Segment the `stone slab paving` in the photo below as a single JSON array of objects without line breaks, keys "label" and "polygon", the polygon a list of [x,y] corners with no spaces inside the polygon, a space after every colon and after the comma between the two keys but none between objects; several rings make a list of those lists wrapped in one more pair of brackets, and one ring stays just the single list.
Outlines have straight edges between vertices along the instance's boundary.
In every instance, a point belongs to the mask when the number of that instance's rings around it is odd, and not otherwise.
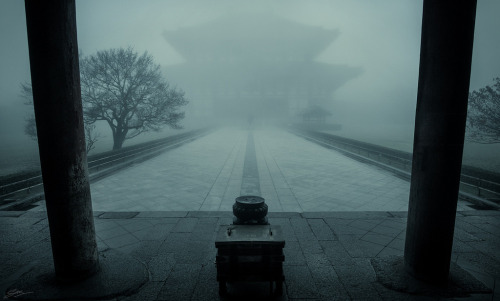
[{"label": "stone slab paving", "polygon": [[[410,183],[383,169],[363,163],[347,157],[333,150],[322,147],[305,140],[290,133],[275,129],[262,131],[256,133],[258,147],[262,154],[261,160],[266,164],[259,166],[264,182],[274,184],[267,192],[274,197],[274,192],[285,211],[307,212],[320,211],[407,211]],[[471,210],[466,206],[468,202],[459,201],[458,210]]]},{"label": "stone slab paving", "polygon": [[[234,128],[222,128],[206,136],[162,154],[152,159],[124,170],[91,184],[93,208],[98,211],[231,211],[235,198],[245,191],[260,191],[260,195],[265,198],[271,212],[357,211],[407,211],[410,183],[385,170],[346,157],[336,151],[319,146],[285,131],[273,128],[249,130]],[[459,201],[458,210],[470,210],[467,202]],[[43,200],[33,210],[45,210]],[[245,171],[245,161],[252,162],[250,171]],[[255,150],[255,154],[246,155],[248,149]],[[251,141],[254,147],[247,148],[247,141]],[[255,159],[258,172],[254,171]],[[247,187],[258,187],[253,190]],[[258,181],[257,185],[251,181]]]},{"label": "stone slab paving", "polygon": [[[433,296],[410,295],[390,290],[378,282],[370,259],[403,254],[406,222],[406,212],[335,212],[307,213],[281,212],[268,213],[271,225],[281,225],[286,240],[284,270],[285,276],[284,295],[276,300],[500,300],[500,211],[464,211],[457,214],[452,260],[491,289],[490,293],[473,294],[468,297],[456,299]],[[132,256],[145,264],[149,272],[149,281],[139,290],[131,296],[118,296],[113,300],[219,300],[215,261],[215,237],[220,226],[231,223],[232,218],[229,212],[202,211],[96,212],[94,214],[98,247],[101,252],[110,249]],[[52,260],[46,212],[15,212],[0,211],[0,287],[3,293],[18,278],[38,264]],[[259,300],[267,298],[269,287],[267,283],[231,283],[229,287],[230,297],[222,300]]]},{"label": "stone slab paving", "polygon": [[247,133],[243,131],[227,130],[220,130],[212,134],[204,137],[135,166],[126,169],[110,177],[101,180],[91,185],[91,190],[94,210],[107,211],[154,211],[219,210],[227,194],[233,202],[235,196],[239,195],[242,177]]}]

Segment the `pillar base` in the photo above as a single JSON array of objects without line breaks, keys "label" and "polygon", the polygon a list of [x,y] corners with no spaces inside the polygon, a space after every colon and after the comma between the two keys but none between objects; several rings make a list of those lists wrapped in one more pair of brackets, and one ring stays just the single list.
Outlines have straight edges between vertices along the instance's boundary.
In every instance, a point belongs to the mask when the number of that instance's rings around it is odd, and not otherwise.
[{"label": "pillar base", "polygon": [[487,294],[493,292],[489,288],[455,263],[451,263],[450,268],[450,274],[448,282],[443,285],[436,285],[424,282],[415,278],[406,272],[404,265],[404,257],[400,256],[388,256],[390,257],[372,258],[371,262],[377,277],[377,281],[387,288],[393,290],[414,295],[422,295],[436,297],[454,298],[459,297],[467,297],[471,294],[483,293]]},{"label": "pillar base", "polygon": [[76,283],[68,284],[57,280],[55,275],[53,263],[50,261],[46,261],[19,277],[7,290],[4,295],[17,291],[19,295],[16,296],[16,300],[90,300],[95,299],[99,300],[122,296],[127,296],[136,293],[148,280],[148,272],[145,266],[135,259],[129,256],[114,250],[110,249],[99,254],[99,271],[91,277]]}]

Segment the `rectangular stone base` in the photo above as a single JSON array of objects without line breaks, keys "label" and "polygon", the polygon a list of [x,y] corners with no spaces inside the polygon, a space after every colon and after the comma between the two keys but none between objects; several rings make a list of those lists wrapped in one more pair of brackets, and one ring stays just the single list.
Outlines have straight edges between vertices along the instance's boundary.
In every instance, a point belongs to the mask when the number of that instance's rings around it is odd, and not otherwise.
[{"label": "rectangular stone base", "polygon": [[226,283],[234,281],[269,281],[272,293],[273,282],[276,282],[276,294],[281,296],[283,289],[283,285],[284,277],[282,264],[284,260],[283,249],[285,243],[280,226],[262,225],[223,225],[219,229],[215,245],[218,250],[216,258],[217,270],[217,279],[219,282],[219,293],[222,295],[226,294]]}]

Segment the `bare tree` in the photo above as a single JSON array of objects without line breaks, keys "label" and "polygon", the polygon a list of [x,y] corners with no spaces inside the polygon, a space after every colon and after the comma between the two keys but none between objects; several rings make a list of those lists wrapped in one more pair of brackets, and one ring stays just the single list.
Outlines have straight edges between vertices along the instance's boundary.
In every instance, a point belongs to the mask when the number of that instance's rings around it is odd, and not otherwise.
[{"label": "bare tree", "polygon": [[99,132],[95,131],[96,126],[93,124],[89,124],[85,123],[84,126],[85,135],[86,139],[86,152],[88,153],[95,148],[95,144],[101,136]]},{"label": "bare tree", "polygon": [[497,77],[493,86],[486,86],[469,94],[469,101],[467,121],[467,128],[466,137],[469,141],[486,144],[500,143],[500,77]]},{"label": "bare tree", "polygon": [[325,123],[328,116],[332,116],[332,113],[325,109],[317,105],[311,105],[301,111],[298,115],[302,117],[303,121],[309,123],[320,123],[324,124]]},{"label": "bare tree", "polygon": [[[95,131],[96,126],[85,122],[84,126],[86,141],[86,152],[88,153],[95,148],[95,144],[101,136],[99,132]],[[26,118],[25,130],[25,134],[37,142],[37,137],[36,122],[34,114],[32,114]],[[33,100],[32,89],[31,84],[23,83],[21,86],[21,96],[26,99],[25,104],[32,106],[33,104]]]},{"label": "bare tree", "polygon": [[[37,140],[36,123],[34,114],[30,114],[30,116],[26,118],[26,122],[24,131],[27,136],[36,141]],[[32,87],[30,83],[22,83],[21,86],[21,96],[25,99],[25,103],[24,104],[31,106],[33,105],[33,100]]]},{"label": "bare tree", "polygon": [[113,149],[120,149],[125,141],[147,131],[157,131],[166,125],[175,128],[181,128],[179,123],[184,117],[184,112],[178,112],[179,108],[187,104],[183,91],[172,88],[162,77],[159,65],[155,64],[151,55],[146,52],[140,56],[130,48],[124,49],[120,48],[102,51],[84,58],[80,61],[80,66],[82,90],[82,99],[85,117],[90,124],[100,120],[106,121],[111,129],[114,141]]},{"label": "bare tree", "polygon": [[34,115],[30,115],[30,116],[26,118],[26,122],[24,130],[25,134],[29,136],[32,139],[36,141],[37,141],[36,123]]}]

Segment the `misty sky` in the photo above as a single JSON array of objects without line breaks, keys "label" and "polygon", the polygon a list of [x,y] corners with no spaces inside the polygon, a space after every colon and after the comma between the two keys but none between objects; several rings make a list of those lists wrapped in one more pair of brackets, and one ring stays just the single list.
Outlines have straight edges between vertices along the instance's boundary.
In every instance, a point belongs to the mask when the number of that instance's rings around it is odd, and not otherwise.
[{"label": "misty sky", "polygon": [[[202,24],[224,15],[245,12],[270,13],[305,24],[340,30],[340,36],[316,59],[321,62],[362,67],[363,73],[340,88],[332,96],[332,107],[336,121],[358,131],[379,129],[383,131],[401,128],[405,135],[411,132],[414,117],[418,78],[422,0],[388,0],[300,1],[296,0],[252,1],[217,0],[213,1],[159,0],[140,1],[124,0],[79,0],[77,6],[78,43],[84,54],[92,54],[99,50],[131,46],[139,52],[148,51],[168,71],[168,66],[182,62],[182,58],[166,41],[162,36],[163,31]],[[17,0],[1,0],[0,5],[0,134],[5,142],[8,133],[10,138],[22,137],[23,123],[26,109],[19,95],[19,84],[29,79],[29,64],[24,9],[24,2]],[[500,76],[500,36],[498,32],[500,25],[500,0],[479,0],[477,15],[471,89],[477,89],[492,82],[493,77]]]}]

